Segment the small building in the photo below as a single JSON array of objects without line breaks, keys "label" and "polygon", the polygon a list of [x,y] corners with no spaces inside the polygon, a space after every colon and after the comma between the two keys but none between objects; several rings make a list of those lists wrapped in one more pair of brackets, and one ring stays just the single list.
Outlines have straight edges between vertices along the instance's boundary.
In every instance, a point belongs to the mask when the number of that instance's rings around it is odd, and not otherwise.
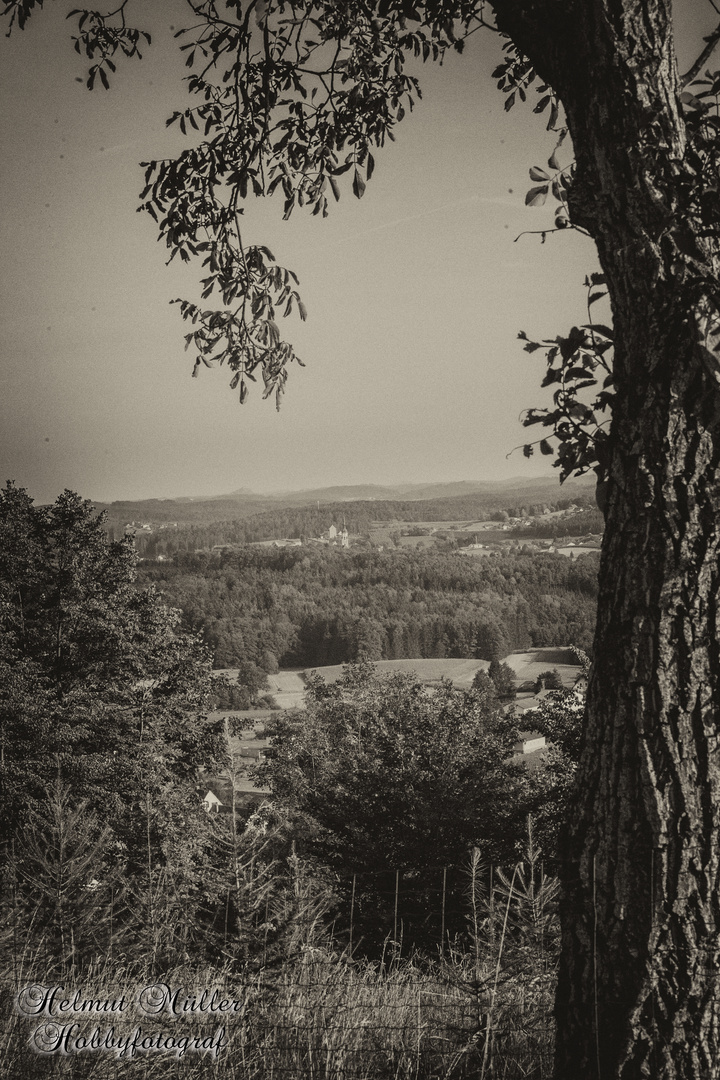
[{"label": "small building", "polygon": [[211,790],[209,788],[202,800],[204,809],[208,812],[213,812],[217,813],[223,804],[216,794]]},{"label": "small building", "polygon": [[265,761],[267,756],[267,749],[265,746],[259,747],[256,745],[250,745],[244,744],[240,746],[238,753],[241,758],[248,759],[258,763]]},{"label": "small building", "polygon": [[527,755],[546,748],[546,738],[538,733],[526,731],[519,733],[519,739],[514,748],[514,752],[517,754]]},{"label": "small building", "polygon": [[232,786],[225,777],[215,777],[207,775],[201,782],[197,789],[199,797],[206,812],[220,814],[226,814],[231,813],[232,803]]}]

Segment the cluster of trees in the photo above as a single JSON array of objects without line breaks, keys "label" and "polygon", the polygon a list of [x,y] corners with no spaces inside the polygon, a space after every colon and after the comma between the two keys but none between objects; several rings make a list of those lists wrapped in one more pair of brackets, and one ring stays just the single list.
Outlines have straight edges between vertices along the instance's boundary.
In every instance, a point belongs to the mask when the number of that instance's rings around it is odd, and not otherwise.
[{"label": "cluster of trees", "polygon": [[9,484],[0,494],[0,661],[2,665],[0,719],[2,824],[11,829],[51,779],[61,775],[83,794],[92,810],[112,808],[112,819],[122,828],[134,803],[144,802],[146,791],[165,788],[172,777],[190,778],[198,767],[216,761],[222,746],[202,717],[212,676],[209,653],[196,636],[182,631],[178,613],[167,608],[154,589],[135,587],[135,555],[130,542],[109,542],[89,502],[67,491],[51,507],[35,507],[26,492]]},{"label": "cluster of trees", "polygon": [[247,549],[218,556],[177,556],[172,563],[142,564],[141,580],[156,584],[171,605],[182,610],[185,627],[200,632],[214,652],[215,667],[233,667],[248,659],[266,671],[280,667],[315,667],[359,660],[435,657],[474,657],[497,660],[513,650],[571,642],[589,651],[595,615],[597,560],[592,556],[573,562],[559,556],[503,555],[491,560],[462,560],[443,553],[411,551],[395,553]]},{"label": "cluster of trees", "polygon": [[514,672],[508,664],[500,662],[495,657],[490,663],[487,673],[479,669],[472,684],[475,689],[486,689],[486,680],[490,681],[499,700],[507,702],[515,699],[517,686]]},{"label": "cluster of trees", "polygon": [[489,520],[501,522],[513,518],[539,517],[545,514],[569,510],[572,506],[581,507],[588,510],[593,508],[594,502],[590,491],[581,491],[573,498],[557,498],[539,503],[529,502],[523,505],[513,505],[499,511],[495,511],[488,515]]},{"label": "cluster of trees", "polygon": [[[435,890],[442,871],[448,893],[464,891],[469,852],[476,850],[486,865],[514,865],[523,850],[528,814],[537,820],[536,835],[548,867],[557,867],[559,830],[576,766],[575,747],[558,746],[550,756],[548,768],[529,770],[512,755],[518,736],[518,717],[504,706],[512,673],[500,664],[492,671],[498,684],[483,672],[467,692],[445,683],[431,690],[408,674],[377,675],[368,663],[347,667],[340,679],[330,685],[317,675],[309,678],[305,704],[302,711],[278,715],[272,754],[255,772],[292,816],[304,854],[325,872],[333,872],[344,920],[353,894],[358,927],[368,943],[386,934],[401,878],[407,894],[403,907],[405,941],[422,944],[429,914],[428,896]],[[567,707],[577,699],[568,692],[556,704],[548,700],[545,713],[568,728],[580,729],[583,710]],[[462,905],[445,925],[454,936],[463,930]],[[408,906],[407,893],[412,892],[413,906]]]},{"label": "cluster of trees", "polygon": [[277,664],[271,654],[265,653],[263,658],[265,669],[247,658],[239,660],[237,673],[232,679],[223,675],[214,678],[211,699],[212,708],[216,710],[245,710],[262,706],[275,708],[275,700],[269,692],[268,672],[277,671]]},{"label": "cluster of trees", "polygon": [[136,556],[130,541],[110,542],[91,504],[68,490],[50,507],[36,507],[25,491],[9,484],[0,493],[0,866],[1,950],[11,949],[16,958],[25,950],[40,957],[48,974],[105,949],[109,941],[163,964],[188,952],[219,949],[216,926],[236,919],[230,837],[218,833],[203,810],[198,786],[204,771],[217,773],[228,765],[228,744],[223,722],[209,719],[207,709],[214,681],[209,651],[198,637],[181,629],[179,613],[167,608],[153,588],[139,587],[135,579]]},{"label": "cluster of trees", "polygon": [[299,809],[319,826],[307,847],[346,876],[354,871],[407,870],[462,862],[469,849],[481,842],[498,862],[513,855],[513,828],[507,823],[517,814],[524,820],[518,792],[520,770],[507,764],[517,735],[515,720],[504,713],[491,686],[460,692],[447,683],[431,691],[410,674],[377,675],[367,663],[346,667],[342,677],[330,685],[317,675],[309,677],[304,710],[282,715],[277,721],[272,756],[257,771],[286,805]]}]

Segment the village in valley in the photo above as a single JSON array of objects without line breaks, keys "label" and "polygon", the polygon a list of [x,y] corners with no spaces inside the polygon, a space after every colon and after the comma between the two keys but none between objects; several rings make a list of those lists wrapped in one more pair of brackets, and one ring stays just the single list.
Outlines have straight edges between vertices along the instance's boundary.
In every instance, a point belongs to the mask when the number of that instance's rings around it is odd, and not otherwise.
[{"label": "village in valley", "polygon": [[[599,550],[601,539],[597,514],[584,501],[580,504],[571,502],[562,509],[532,506],[514,517],[506,511],[495,513],[491,518],[434,520],[420,519],[374,520],[370,517],[362,531],[350,531],[344,514],[336,506],[322,507],[330,521],[325,530],[318,535],[276,536],[239,543],[226,541],[196,548],[196,552],[209,551],[216,554],[236,550],[246,545],[262,548],[321,547],[346,549],[370,548],[385,552],[412,548],[452,547],[465,556],[483,557],[519,549],[533,553],[555,553],[571,558]],[[176,547],[184,528],[175,521],[129,521],[122,526],[122,533],[133,537],[141,557],[165,561]]]}]

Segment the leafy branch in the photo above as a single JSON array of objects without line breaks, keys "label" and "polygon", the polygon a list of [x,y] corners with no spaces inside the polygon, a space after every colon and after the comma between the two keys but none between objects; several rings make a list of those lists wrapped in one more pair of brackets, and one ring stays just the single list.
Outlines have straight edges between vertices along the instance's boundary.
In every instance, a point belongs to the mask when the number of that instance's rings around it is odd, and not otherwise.
[{"label": "leafy branch", "polygon": [[571,476],[580,476],[594,468],[600,483],[606,479],[608,464],[608,426],[614,398],[612,361],[613,333],[611,328],[590,318],[591,306],[606,295],[604,274],[595,273],[585,280],[589,323],[571,329],[567,337],[559,336],[551,340],[531,341],[523,331],[518,335],[527,353],[545,350],[546,371],[542,387],[554,386],[552,408],[527,409],[521,420],[525,427],[539,424],[552,430],[542,438],[522,446],[525,457],[531,457],[537,445],[542,455],[555,456],[554,466],[560,469],[561,482]]},{"label": "leafy branch", "polygon": [[97,10],[81,9],[72,9],[67,16],[68,20],[77,16],[78,26],[78,35],[72,38],[75,50],[80,55],[84,55],[94,62],[89,70],[86,85],[89,90],[93,89],[98,75],[104,88],[109,90],[109,80],[108,71],[115,74],[116,65],[113,59],[119,52],[127,58],[135,57],[143,59],[139,47],[142,39],[150,46],[152,37],[146,32],[126,25],[125,12],[129,0],[124,0],[118,8],[104,15]]},{"label": "leafy branch", "polygon": [[167,120],[195,142],[174,159],[147,162],[140,208],[154,217],[171,259],[200,257],[208,274],[202,280],[202,299],[215,292],[221,296],[225,308],[203,311],[191,301],[179,300],[183,316],[198,326],[185,340],[197,348],[194,376],[202,365],[227,364],[233,372],[231,387],[240,386],[240,401],[247,399],[247,380],[260,368],[267,396],[274,391],[278,405],[291,361],[299,361],[292,346],[280,337],[274,312],[306,314],[293,273],[276,265],[266,247],[243,247],[239,226],[246,198],[282,194],[285,220],[299,207],[327,217],[330,202],[340,199],[342,178],[349,178],[354,196],[361,199],[375,168],[373,149],[394,138],[393,129],[422,96],[417,79],[404,71],[408,56],[440,62],[448,47],[461,51],[464,39],[483,21],[474,4],[462,3],[452,19],[418,4],[381,2],[377,7],[362,3],[350,12],[333,3],[255,1],[243,10],[229,1],[221,19],[213,2],[190,4],[198,24],[177,31],[190,73],[185,84],[196,103]]},{"label": "leafy branch", "polygon": [[[594,469],[600,485],[606,481],[609,465],[609,428],[615,394],[612,365],[613,332],[610,327],[593,321],[590,306],[605,295],[603,274],[593,274],[585,282],[588,293],[588,324],[572,328],[568,336],[537,342],[520,333],[527,352],[545,349],[547,369],[542,386],[555,386],[552,408],[527,410],[521,419],[524,426],[540,425],[551,430],[544,438],[522,445],[524,456],[531,457],[538,446],[542,455],[553,456],[562,481]],[[706,280],[706,254],[697,244],[696,235],[716,246],[720,237],[720,71],[700,73],[703,64],[720,41],[720,28],[708,38],[700,58],[683,79],[680,100],[688,133],[687,180],[679,185],[687,229],[676,229],[663,236],[663,243],[670,246],[671,263],[682,270],[699,295],[696,314],[699,330],[708,322],[707,311],[718,311],[717,287]],[[559,204],[553,229],[536,230],[544,242],[549,233],[571,228],[586,232],[572,222],[568,201],[575,173],[575,162],[562,166],[557,153],[568,132],[560,123],[558,107],[547,86],[535,87],[546,96],[534,107],[536,112],[551,108],[549,129],[558,131],[558,142],[545,167],[532,166],[529,178],[536,184],[526,193],[526,206],[544,206],[550,194]],[[534,83],[536,74],[511,42],[506,43],[506,61],[494,72],[500,89],[507,93],[506,109],[527,98],[528,88]],[[716,380],[719,367],[714,348],[700,348]]]},{"label": "leafy branch", "polygon": [[[191,300],[178,299],[183,317],[194,325],[185,342],[195,348],[194,376],[202,366],[227,365],[243,402],[254,373],[261,372],[267,397],[274,392],[278,404],[296,353],[279,332],[276,313],[306,315],[294,273],[278,265],[265,247],[244,245],[239,224],[248,198],[281,195],[285,220],[299,207],[324,217],[346,182],[360,199],[375,171],[374,151],[394,138],[394,129],[422,96],[418,79],[405,69],[410,58],[441,63],[448,50],[462,51],[467,38],[481,28],[498,29],[486,16],[487,0],[459,0],[450,7],[435,0],[358,0],[348,7],[329,0],[232,0],[186,0],[192,19],[175,33],[188,70],[185,85],[192,101],[167,119],[189,142],[177,157],[146,162],[139,208],[154,218],[171,259],[202,260],[201,300],[217,295],[223,304],[206,310]],[[681,99],[689,138],[685,179],[678,179],[682,216],[692,227],[662,236],[686,267],[697,235],[715,241],[720,235],[720,72],[698,74],[720,38],[715,32],[687,76]],[[544,241],[549,232],[578,228],[569,209],[576,166],[560,161],[560,150],[568,133],[557,96],[510,39],[504,38],[503,59],[493,73],[508,109],[536,94],[535,110],[558,139],[546,166],[533,165],[525,204],[542,207],[550,196],[557,203],[553,228],[537,230]],[[609,408],[607,396],[583,414],[571,368],[601,362],[592,322],[577,331],[590,335],[588,348],[576,337],[545,344],[550,357],[578,351],[579,363],[562,368],[555,410],[528,412],[525,423],[547,423],[562,444],[559,462],[563,477],[592,466],[602,472],[604,464],[597,456],[604,437],[604,421],[590,436],[595,412]],[[128,0],[122,0],[114,10],[74,9],[69,16],[77,20],[76,50],[92,61],[86,84],[108,86],[117,56],[140,57],[140,44],[150,44],[150,35],[127,24]],[[42,0],[6,0],[4,14],[21,28]]]}]

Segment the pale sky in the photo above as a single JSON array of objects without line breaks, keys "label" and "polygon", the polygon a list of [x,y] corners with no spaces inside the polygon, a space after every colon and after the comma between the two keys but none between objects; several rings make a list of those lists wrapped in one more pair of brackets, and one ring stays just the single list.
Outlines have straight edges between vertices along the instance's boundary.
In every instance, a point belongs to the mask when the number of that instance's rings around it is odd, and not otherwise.
[{"label": "pale sky", "polygon": [[[283,223],[281,198],[248,203],[244,240],[268,245],[280,264],[296,271],[309,316],[304,326],[292,316],[280,326],[307,366],[292,369],[280,414],[255,391],[241,408],[225,368],[190,377],[194,357],[184,352],[184,326],[171,298],[199,299],[199,265],[168,267],[151,218],[135,211],[143,178],[137,163],[179,151],[180,134],[165,129],[165,118],[188,102],[181,80],[185,72],[169,27],[183,25],[182,0],[138,4],[154,42],[142,62],[124,62],[109,93],[84,89],[85,65],[72,49],[63,15],[73,5],[59,2],[32,16],[25,31],[0,40],[0,112],[2,392],[0,396],[0,483],[12,478],[38,501],[49,501],[67,486],[94,500],[221,494],[243,487],[261,492],[340,484],[496,479],[553,472],[545,459],[505,455],[529,435],[517,421],[523,408],[545,404],[542,354],[523,353],[516,333],[550,337],[585,319],[583,278],[597,266],[591,242],[575,234],[515,237],[552,225],[552,208],[526,209],[529,167],[544,166],[555,145],[541,118],[519,105],[507,115],[490,74],[499,56],[495,36],[476,34],[466,53],[420,72],[424,100],[396,130],[397,141],[376,154],[376,171],[361,202],[347,188],[326,221],[298,213]],[[709,34],[718,20],[709,2],[687,0],[678,5],[682,64],[691,60],[689,31]]]}]

